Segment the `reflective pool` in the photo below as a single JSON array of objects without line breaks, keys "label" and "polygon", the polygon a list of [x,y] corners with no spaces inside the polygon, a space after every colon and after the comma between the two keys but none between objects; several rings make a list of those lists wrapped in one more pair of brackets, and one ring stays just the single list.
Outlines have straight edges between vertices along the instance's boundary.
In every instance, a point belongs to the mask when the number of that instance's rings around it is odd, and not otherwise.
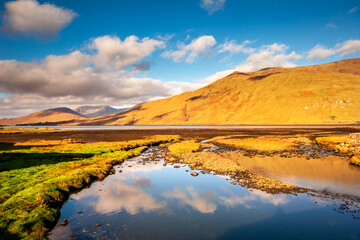
[{"label": "reflective pool", "polygon": [[[360,239],[360,220],[350,211],[339,211],[343,203],[319,194],[305,194],[295,195],[278,194],[274,195],[254,189],[247,189],[237,185],[232,185],[230,179],[226,176],[199,173],[196,177],[191,176],[192,170],[185,166],[176,169],[173,165],[162,166],[164,162],[154,147],[138,157],[127,160],[120,166],[115,167],[116,173],[101,181],[93,183],[90,187],[70,196],[70,199],[63,206],[58,224],[50,233],[49,238],[54,239],[69,239],[73,235],[75,239]],[[66,226],[59,226],[65,218],[69,221]]]}]

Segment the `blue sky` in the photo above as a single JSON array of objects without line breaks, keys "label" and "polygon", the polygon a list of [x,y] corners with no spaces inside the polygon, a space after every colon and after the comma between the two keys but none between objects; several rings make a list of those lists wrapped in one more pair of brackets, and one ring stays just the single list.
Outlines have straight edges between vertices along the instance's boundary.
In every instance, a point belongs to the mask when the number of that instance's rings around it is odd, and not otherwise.
[{"label": "blue sky", "polygon": [[298,65],[318,64],[350,58],[360,57],[360,0],[344,1],[287,1],[283,0],[271,1],[212,0],[154,1],[149,0],[115,1],[74,0],[51,1],[19,0],[17,1],[0,1],[1,15],[0,52],[0,118],[17,116],[52,107],[66,106],[72,108],[83,105],[101,105],[124,106],[169,96],[201,87],[235,70],[242,71],[254,71],[264,67],[279,66],[291,67]]}]

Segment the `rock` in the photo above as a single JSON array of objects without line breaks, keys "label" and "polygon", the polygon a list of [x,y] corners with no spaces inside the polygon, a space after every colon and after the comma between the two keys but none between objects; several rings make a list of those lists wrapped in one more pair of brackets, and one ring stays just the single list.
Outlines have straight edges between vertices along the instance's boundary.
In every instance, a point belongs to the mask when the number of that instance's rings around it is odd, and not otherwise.
[{"label": "rock", "polygon": [[121,169],[117,172],[121,173],[123,171]]},{"label": "rock", "polygon": [[194,176],[194,177],[200,175],[196,172],[191,172],[191,175]]},{"label": "rock", "polygon": [[166,162],[165,164],[164,162],[163,166],[167,166]]},{"label": "rock", "polygon": [[110,171],[110,174],[115,174],[115,169],[113,167]]},{"label": "rock", "polygon": [[100,224],[96,224],[97,228],[98,227],[102,226]]},{"label": "rock", "polygon": [[84,213],[82,211],[78,211],[75,213],[79,214]]},{"label": "rock", "polygon": [[205,174],[205,171],[203,170],[200,172],[203,174]]},{"label": "rock", "polygon": [[72,234],[71,237],[76,237],[80,235],[76,233],[74,234]]},{"label": "rock", "polygon": [[174,166],[174,168],[181,168],[179,167],[181,166],[178,165]]},{"label": "rock", "polygon": [[236,185],[236,181],[234,181],[230,183],[233,185]]},{"label": "rock", "polygon": [[67,226],[68,224],[68,220],[65,218],[61,223],[60,225],[63,226]]},{"label": "rock", "polygon": [[360,155],[356,155],[352,156],[350,160],[350,164],[357,166],[359,166],[360,168]]},{"label": "rock", "polygon": [[352,146],[359,146],[360,144],[360,133],[353,133],[349,134],[347,141],[348,144]]}]

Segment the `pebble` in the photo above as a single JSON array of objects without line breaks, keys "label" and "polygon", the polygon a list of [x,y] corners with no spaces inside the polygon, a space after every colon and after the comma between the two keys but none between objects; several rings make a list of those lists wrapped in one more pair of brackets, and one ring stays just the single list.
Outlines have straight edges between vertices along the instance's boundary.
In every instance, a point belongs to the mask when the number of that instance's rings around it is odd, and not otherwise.
[{"label": "pebble", "polygon": [[74,234],[72,234],[71,237],[76,237],[80,235],[76,233]]},{"label": "pebble", "polygon": [[63,226],[67,226],[68,224],[68,220],[65,218],[61,223],[60,225]]},{"label": "pebble", "polygon": [[200,175],[196,172],[191,172],[191,175],[193,176],[197,176]]}]

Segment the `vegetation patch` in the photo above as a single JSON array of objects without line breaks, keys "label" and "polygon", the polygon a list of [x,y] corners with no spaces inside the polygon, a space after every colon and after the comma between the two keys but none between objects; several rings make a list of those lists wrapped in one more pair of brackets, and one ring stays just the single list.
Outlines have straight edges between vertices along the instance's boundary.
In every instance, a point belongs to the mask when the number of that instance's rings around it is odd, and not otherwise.
[{"label": "vegetation patch", "polygon": [[170,145],[168,148],[168,149],[172,154],[179,155],[185,153],[195,152],[200,150],[201,148],[201,147],[200,143],[199,143],[194,140],[187,140],[189,141],[184,141]]},{"label": "vegetation patch", "polygon": [[68,131],[66,130],[60,130],[52,128],[28,128],[30,129],[24,128],[0,128],[0,134],[37,134],[50,133],[54,133]]},{"label": "vegetation patch", "polygon": [[360,168],[360,155],[356,155],[352,157],[351,156],[350,163],[351,164],[357,166],[359,166]]},{"label": "vegetation patch", "polygon": [[72,191],[82,188],[96,179],[102,179],[111,172],[113,165],[121,163],[124,159],[138,155],[150,146],[168,142],[178,141],[181,137],[168,135],[157,135],[146,139],[123,142],[104,142],[88,144],[84,144],[71,140],[56,142],[39,142],[31,141],[27,143],[17,144],[0,144],[0,236],[4,239],[41,239],[46,238],[46,234],[58,220],[60,207]]},{"label": "vegetation patch", "polygon": [[278,152],[282,151],[295,150],[297,145],[304,143],[308,143],[310,139],[303,137],[295,137],[273,136],[267,136],[252,138],[248,137],[238,136],[233,136],[229,137],[219,137],[211,139],[208,141],[217,144],[225,145],[237,148],[241,148],[247,150],[254,150],[262,152]]},{"label": "vegetation patch", "polygon": [[315,140],[315,142],[319,145],[333,149],[334,149],[335,145],[337,145],[341,143],[346,143],[347,139],[347,136],[329,136],[327,137],[317,137]]}]

